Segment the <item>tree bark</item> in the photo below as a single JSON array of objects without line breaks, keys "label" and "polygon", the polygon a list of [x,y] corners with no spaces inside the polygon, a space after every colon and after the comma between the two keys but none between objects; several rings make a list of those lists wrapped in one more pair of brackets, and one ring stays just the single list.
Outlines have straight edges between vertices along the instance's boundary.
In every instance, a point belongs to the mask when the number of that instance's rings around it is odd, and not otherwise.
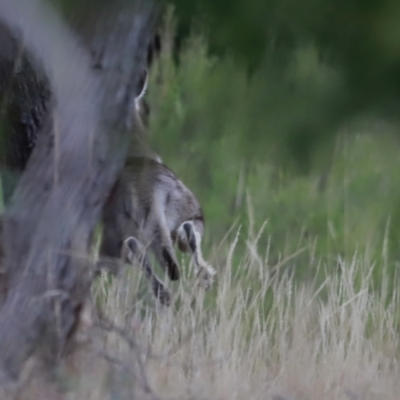
[{"label": "tree bark", "polygon": [[89,264],[87,251],[95,225],[99,218],[104,203],[123,166],[131,133],[136,135],[133,112],[134,90],[145,63],[147,45],[152,35],[157,15],[156,7],[147,1],[115,2],[90,19],[90,35],[85,36],[86,49],[81,47],[77,40],[54,11],[37,0],[0,0],[0,20],[11,32],[19,34],[29,52],[42,66],[49,81],[53,100],[47,113],[50,117],[39,132],[36,146],[4,216],[4,263],[7,279],[7,297],[0,313],[0,376],[4,382],[17,379],[26,360],[36,351],[46,355],[50,361],[55,361],[73,334],[79,317],[79,313],[89,288]]},{"label": "tree bark", "polygon": [[8,204],[17,182],[26,165],[37,138],[37,133],[43,125],[46,115],[50,98],[49,85],[42,69],[27,53],[20,40],[15,39],[5,27],[0,25],[0,147],[1,184],[4,204]]}]

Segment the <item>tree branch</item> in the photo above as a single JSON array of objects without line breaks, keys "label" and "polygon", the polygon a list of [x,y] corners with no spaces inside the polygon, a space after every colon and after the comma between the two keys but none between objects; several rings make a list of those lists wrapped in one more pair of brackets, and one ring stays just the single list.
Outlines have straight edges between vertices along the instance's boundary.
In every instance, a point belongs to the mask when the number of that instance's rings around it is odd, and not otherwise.
[{"label": "tree branch", "polygon": [[103,204],[123,165],[128,146],[129,135],[135,127],[132,123],[132,106],[136,80],[144,66],[146,49],[156,18],[156,8],[145,1],[121,3],[107,10],[107,17],[103,16],[96,21],[91,50],[101,62],[101,68],[95,65],[73,35],[55,12],[37,0],[0,0],[0,18],[13,34],[18,31],[30,53],[41,63],[49,79],[54,101],[49,113],[51,117],[40,133],[38,141],[4,218],[5,265],[8,278],[8,296],[0,314],[0,375],[6,381],[17,378],[27,358],[36,351],[45,352],[50,361],[54,361],[74,331],[82,304],[88,291],[88,260],[80,255],[86,254],[94,227],[99,218]]}]

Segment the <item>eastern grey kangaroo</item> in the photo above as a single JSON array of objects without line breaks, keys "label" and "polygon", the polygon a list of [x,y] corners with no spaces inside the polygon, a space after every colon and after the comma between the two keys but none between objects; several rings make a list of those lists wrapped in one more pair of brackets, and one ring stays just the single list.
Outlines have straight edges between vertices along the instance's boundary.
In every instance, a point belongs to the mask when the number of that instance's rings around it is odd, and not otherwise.
[{"label": "eastern grey kangaroo", "polygon": [[[147,250],[151,251],[160,265],[167,273],[171,280],[178,280],[180,275],[179,268],[174,248],[176,242],[181,251],[192,253],[199,283],[205,288],[209,288],[216,272],[203,258],[200,245],[204,230],[204,217],[200,204],[194,195],[170,169],[163,164],[157,155],[150,154],[144,157],[134,156],[129,158],[119,179],[110,195],[103,212],[103,236],[100,248],[100,259],[103,263],[107,258],[122,259],[131,262],[135,260],[139,262],[151,283],[155,296],[164,304],[170,304],[170,295],[168,291],[154,273],[147,255]],[[136,99],[135,107],[140,117],[140,103],[147,86],[147,77],[143,85],[143,89]]]}]

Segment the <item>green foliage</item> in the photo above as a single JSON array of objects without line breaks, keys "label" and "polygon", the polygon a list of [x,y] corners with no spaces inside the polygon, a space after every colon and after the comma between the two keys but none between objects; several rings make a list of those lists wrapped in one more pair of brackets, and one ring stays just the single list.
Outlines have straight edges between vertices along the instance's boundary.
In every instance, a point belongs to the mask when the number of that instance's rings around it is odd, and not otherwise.
[{"label": "green foliage", "polygon": [[[400,185],[397,127],[372,117],[362,116],[342,126],[337,137],[307,150],[307,139],[299,138],[300,154],[309,151],[309,165],[307,173],[300,173],[293,153],[288,149],[289,137],[300,126],[309,126],[316,131],[328,128],[326,102],[345,91],[345,84],[338,71],[319,58],[315,46],[306,46],[293,50],[284,69],[278,69],[279,63],[272,59],[250,77],[244,68],[231,57],[210,56],[201,35],[192,35],[183,47],[178,66],[174,61],[168,45],[152,72],[149,93],[151,108],[150,132],[151,140],[163,159],[196,194],[204,206],[207,223],[206,244],[217,243],[238,218],[246,239],[249,229],[253,238],[266,220],[267,222],[259,243],[264,254],[268,253],[270,266],[283,264],[283,268],[295,271],[299,278],[309,278],[318,273],[320,278],[337,266],[338,258],[351,260],[355,253],[370,257],[379,265],[386,264],[394,274],[399,257],[398,241],[400,237],[398,204]],[[173,23],[168,19],[166,37],[173,38]],[[247,245],[245,240],[240,240],[239,249]],[[376,278],[380,279],[379,266],[375,271]]]},{"label": "green foliage", "polygon": [[211,47],[231,51],[247,64],[260,64],[268,55],[268,49],[283,54],[305,44],[313,43],[328,55],[330,59],[345,70],[347,76],[352,78],[353,89],[372,97],[374,92],[384,93],[393,92],[398,95],[398,84],[394,89],[381,85],[398,75],[398,64],[400,60],[400,44],[398,32],[400,19],[400,8],[396,0],[308,0],[299,2],[295,0],[276,0],[272,1],[258,0],[196,0],[188,2],[184,0],[171,0],[183,24],[188,24],[195,18],[201,18],[203,26],[207,27],[208,38]]},{"label": "green foliage", "polygon": [[[397,32],[400,20],[400,9],[393,0],[363,1],[282,0],[263,2],[259,0],[199,1],[173,0],[180,23],[175,23],[170,10],[166,17],[161,58],[152,69],[149,96],[151,107],[150,135],[152,144],[166,162],[198,196],[204,207],[207,220],[206,246],[219,241],[236,220],[242,227],[243,237],[252,236],[267,222],[259,244],[268,255],[271,268],[276,264],[295,271],[299,277],[310,278],[320,271],[336,268],[338,258],[352,258],[355,252],[373,258],[378,265],[385,263],[394,273],[400,256],[399,246],[400,232],[398,132],[397,117],[385,124],[399,97],[400,45]],[[76,2],[54,0],[65,13],[78,13]],[[178,55],[173,51],[176,37],[181,40]],[[246,247],[245,239],[240,240],[238,248]],[[182,31],[191,32],[184,42]],[[85,6],[98,5],[93,1],[86,1]],[[381,269],[375,268],[377,279]]]},{"label": "green foliage", "polygon": [[[400,43],[399,38],[400,8],[396,0],[308,0],[300,2],[296,0],[276,0],[272,1],[258,0],[163,0],[174,5],[179,18],[178,31],[178,43],[182,42],[192,27],[206,33],[207,48],[212,54],[232,56],[236,64],[256,75],[255,82],[265,80],[269,82],[268,91],[259,91],[271,99],[276,82],[279,89],[272,103],[278,105],[281,101],[297,109],[298,115],[292,112],[288,121],[290,126],[283,138],[286,142],[286,150],[303,170],[308,171],[315,147],[322,140],[329,139],[342,123],[362,112],[377,113],[398,121],[398,105],[400,98]],[[329,66],[329,73],[334,67],[336,78],[326,80],[332,85],[328,89],[312,72],[312,65],[317,66],[320,74],[322,64]],[[296,58],[304,64],[306,76],[302,75],[301,68],[290,77],[290,68]],[[276,117],[283,116],[273,108],[268,107]],[[283,75],[287,79],[286,86],[282,85]],[[310,53],[308,61],[303,52]],[[302,98],[304,102],[299,102],[296,96]]]}]

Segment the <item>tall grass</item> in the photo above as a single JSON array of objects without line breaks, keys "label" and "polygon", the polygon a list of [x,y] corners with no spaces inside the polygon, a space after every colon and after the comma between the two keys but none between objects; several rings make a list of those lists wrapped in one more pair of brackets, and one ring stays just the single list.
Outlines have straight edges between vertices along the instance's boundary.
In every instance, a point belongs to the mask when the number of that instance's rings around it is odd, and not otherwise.
[{"label": "tall grass", "polygon": [[[325,152],[318,152],[308,174],[299,174],[291,168],[281,168],[273,154],[279,146],[272,138],[285,137],[291,125],[311,116],[313,93],[305,98],[301,90],[312,84],[316,93],[325,93],[338,83],[334,71],[321,64],[311,48],[297,51],[290,66],[288,79],[267,69],[251,78],[229,58],[211,58],[201,37],[193,35],[180,54],[179,66],[174,63],[171,48],[173,21],[169,15],[162,56],[151,75],[149,94],[151,107],[150,136],[162,158],[195,193],[204,207],[207,222],[205,239],[206,249],[218,271],[218,279],[214,288],[206,293],[197,287],[187,258],[181,260],[184,271],[182,280],[171,288],[175,298],[170,309],[163,308],[155,302],[137,267],[110,282],[104,275],[94,286],[93,293],[97,306],[107,321],[90,334],[97,356],[79,366],[78,378],[71,382],[69,399],[186,399],[357,400],[398,399],[400,391],[399,358],[399,231],[400,160],[394,126],[363,117],[342,127],[339,137],[331,142],[331,160],[324,163]],[[229,234],[225,232],[235,219],[237,223]]]},{"label": "tall grass", "polygon": [[371,289],[370,281],[375,266],[365,257],[355,255],[349,264],[338,259],[338,273],[328,274],[322,285],[296,283],[289,273],[273,273],[266,260],[258,253],[257,243],[251,239],[239,265],[233,265],[235,242],[219,251],[227,252],[227,261],[217,267],[219,273],[216,287],[206,294],[197,287],[186,262],[183,280],[174,289],[174,303],[170,309],[161,307],[153,301],[152,296],[143,295],[143,287],[148,287],[137,268],[132,270],[111,283],[102,277],[93,295],[102,298],[102,312],[109,321],[109,328],[100,335],[98,331],[93,343],[105,354],[108,361],[103,363],[98,359],[82,372],[79,381],[75,382],[69,398],[74,399],[264,399],[280,400],[287,399],[397,399],[400,388],[398,360],[398,310],[400,305],[398,291],[394,290],[388,299],[385,278],[379,291]]}]

